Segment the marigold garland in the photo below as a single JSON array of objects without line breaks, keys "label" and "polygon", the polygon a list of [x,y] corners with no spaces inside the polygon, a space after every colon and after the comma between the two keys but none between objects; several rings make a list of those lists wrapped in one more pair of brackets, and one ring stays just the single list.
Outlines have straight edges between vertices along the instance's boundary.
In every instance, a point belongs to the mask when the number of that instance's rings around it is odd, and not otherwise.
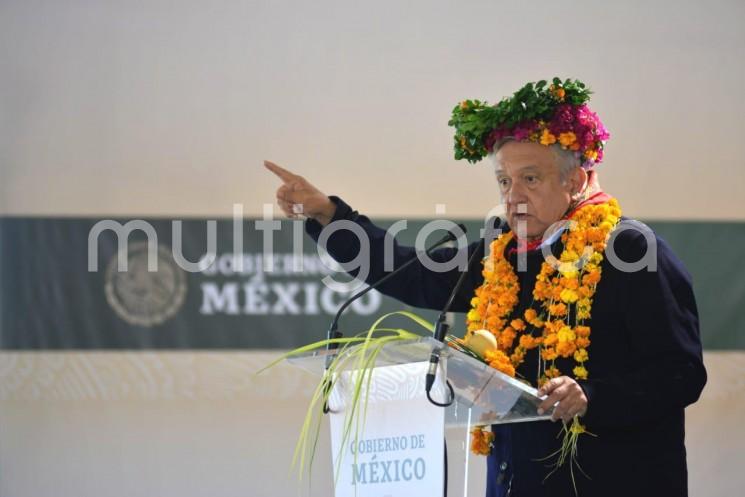
[{"label": "marigold garland", "polygon": [[[564,247],[559,259],[551,258],[543,262],[533,289],[533,302],[520,317],[512,317],[519,300],[519,283],[516,273],[504,254],[514,236],[512,232],[504,233],[492,242],[490,255],[484,261],[483,271],[484,281],[475,291],[467,317],[467,336],[479,329],[486,329],[496,337],[498,349],[486,353],[484,360],[492,367],[510,376],[514,377],[529,350],[538,348],[542,371],[537,386],[542,386],[548,379],[568,374],[579,380],[588,379],[589,372],[585,365],[588,360],[591,329],[584,323],[591,318],[593,298],[601,278],[601,263],[607,242],[621,215],[620,208],[615,198],[603,203],[586,205],[576,210],[568,219],[568,225],[561,237]],[[573,360],[575,364],[571,372],[559,371],[556,361],[559,357]],[[584,433],[584,428],[575,417],[571,433]]]},{"label": "marigold garland", "polygon": [[476,454],[485,456],[489,455],[493,446],[493,442],[495,437],[494,433],[485,430],[484,427],[476,426],[471,431],[471,451]]}]

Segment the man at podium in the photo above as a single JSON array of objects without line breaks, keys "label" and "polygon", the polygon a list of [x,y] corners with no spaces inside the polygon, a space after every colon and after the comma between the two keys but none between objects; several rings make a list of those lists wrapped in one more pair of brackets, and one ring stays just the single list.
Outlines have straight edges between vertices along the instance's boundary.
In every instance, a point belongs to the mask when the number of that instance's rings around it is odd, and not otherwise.
[{"label": "man at podium", "polygon": [[[623,217],[619,202],[601,189],[597,172],[609,134],[588,104],[590,92],[581,81],[556,79],[528,84],[493,107],[477,100],[466,100],[454,108],[450,123],[455,129],[455,157],[473,162],[486,158],[495,166],[496,186],[506,207],[506,226],[492,242],[471,244],[467,250],[483,262],[468,269],[465,290],[457,294],[453,310],[467,313],[467,338],[474,333],[493,338],[494,347],[485,356],[492,366],[536,386],[547,397],[540,408],[547,410],[555,405],[552,421],[495,425],[488,446],[487,496],[687,496],[684,408],[697,400],[706,381],[696,306],[689,274],[667,244],[644,225]],[[325,195],[304,178],[268,161],[264,165],[283,181],[276,194],[280,207],[288,217],[307,216],[306,231],[316,241],[325,227],[338,220],[350,221],[360,227],[369,240],[370,257],[366,281],[373,282],[415,255],[414,249],[394,243],[392,264],[384,264],[385,232],[339,197]],[[382,292],[415,307],[442,309],[459,275],[457,269],[439,273],[418,262],[378,288]],[[352,261],[360,251],[359,237],[349,230],[336,230],[325,247],[338,262]],[[456,248],[441,248],[431,258],[442,263],[455,257]]]}]

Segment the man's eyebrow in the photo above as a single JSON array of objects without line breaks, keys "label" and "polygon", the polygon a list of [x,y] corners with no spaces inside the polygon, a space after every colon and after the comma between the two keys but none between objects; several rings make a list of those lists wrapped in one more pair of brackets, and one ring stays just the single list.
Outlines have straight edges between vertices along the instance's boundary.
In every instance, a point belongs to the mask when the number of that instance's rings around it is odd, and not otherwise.
[{"label": "man's eyebrow", "polygon": [[[537,166],[533,165],[529,165],[523,167],[518,170],[518,172],[540,172],[540,168]],[[506,174],[504,170],[502,169],[498,169],[494,171],[496,175],[498,175],[502,174],[502,175]]]}]

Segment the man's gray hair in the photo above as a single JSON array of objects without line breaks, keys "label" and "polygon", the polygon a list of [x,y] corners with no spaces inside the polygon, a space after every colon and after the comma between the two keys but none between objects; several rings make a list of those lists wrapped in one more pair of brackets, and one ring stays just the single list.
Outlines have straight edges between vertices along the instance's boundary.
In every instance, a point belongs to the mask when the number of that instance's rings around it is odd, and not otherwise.
[{"label": "man's gray hair", "polygon": [[[549,146],[556,158],[556,162],[559,167],[561,180],[564,181],[569,178],[570,173],[577,167],[581,167],[580,158],[574,151],[563,149],[557,142]],[[506,137],[496,142],[489,155],[494,155],[503,146],[507,143],[516,140],[511,137]]]}]

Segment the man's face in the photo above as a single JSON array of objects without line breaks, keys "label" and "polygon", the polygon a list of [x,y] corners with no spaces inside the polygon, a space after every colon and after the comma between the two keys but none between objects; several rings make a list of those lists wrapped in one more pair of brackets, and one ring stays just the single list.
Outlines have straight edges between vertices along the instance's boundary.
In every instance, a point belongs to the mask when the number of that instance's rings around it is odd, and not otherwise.
[{"label": "man's face", "polygon": [[560,219],[567,212],[571,199],[571,183],[563,184],[553,151],[541,144],[529,142],[508,142],[499,149],[495,156],[496,162],[496,175],[502,199],[506,205],[509,226],[513,231],[530,240],[541,238],[549,226]]}]

